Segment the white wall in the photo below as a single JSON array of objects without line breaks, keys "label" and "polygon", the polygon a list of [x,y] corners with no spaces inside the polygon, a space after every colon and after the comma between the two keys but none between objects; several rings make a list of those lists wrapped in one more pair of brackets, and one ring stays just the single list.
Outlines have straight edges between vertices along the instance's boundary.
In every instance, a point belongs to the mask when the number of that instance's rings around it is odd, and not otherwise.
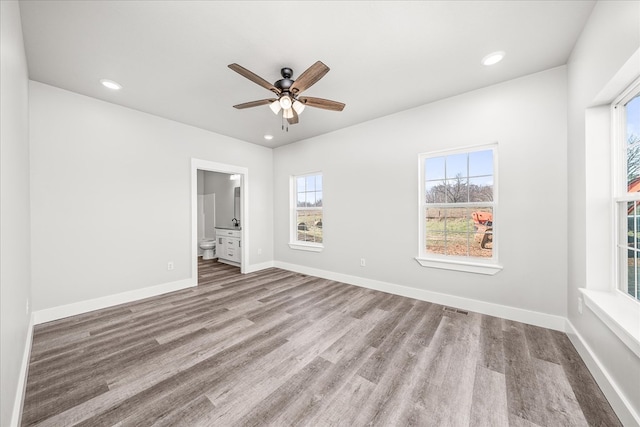
[{"label": "white wall", "polygon": [[[608,226],[611,222],[610,193],[610,152],[608,130],[599,138],[585,132],[585,128],[591,128],[584,118],[608,113],[605,109],[586,109],[597,105],[596,98],[623,65],[640,46],[640,2],[608,1],[597,3],[572,53],[568,66],[568,182],[569,186],[568,215],[568,318],[608,375],[610,381],[627,400],[639,417],[640,413],[640,360],[587,308],[580,315],[577,310],[578,288],[584,287],[609,288],[612,277],[611,238]],[[632,426],[634,421],[622,419]],[[612,404],[616,407],[617,402],[612,400]]]},{"label": "white wall", "polygon": [[[272,150],[35,82],[30,82],[31,196],[32,212],[32,281],[35,311],[191,278],[191,157],[249,168],[249,187],[251,240],[248,266],[271,261],[273,232]],[[174,261],[175,269],[167,272],[167,261]],[[255,248],[262,248],[260,256]]]},{"label": "white wall", "polygon": [[28,74],[23,42],[18,1],[0,1],[0,8],[0,91],[1,95],[0,116],[0,209],[0,233],[2,237],[0,249],[0,338],[1,389],[0,394],[0,425],[9,426],[15,399],[22,393],[20,386],[21,364],[29,334],[29,315],[26,308],[30,295],[30,212],[28,114]]},{"label": "white wall", "polygon": [[[557,316],[566,315],[566,197],[566,69],[561,67],[430,104],[332,133],[276,149],[274,154],[275,228],[275,261],[369,279]],[[498,141],[500,218],[500,263],[505,267],[495,277],[421,267],[415,260],[418,248],[418,153],[489,143]],[[323,172],[324,200],[324,252],[315,253],[292,250],[287,245],[289,233],[289,176],[317,171]],[[366,267],[360,267],[360,258],[366,258]]]}]

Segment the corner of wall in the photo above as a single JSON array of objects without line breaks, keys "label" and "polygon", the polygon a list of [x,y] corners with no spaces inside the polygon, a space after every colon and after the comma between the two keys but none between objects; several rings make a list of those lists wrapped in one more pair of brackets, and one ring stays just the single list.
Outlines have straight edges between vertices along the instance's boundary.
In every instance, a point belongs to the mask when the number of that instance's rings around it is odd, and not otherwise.
[{"label": "corner of wall", "polygon": [[11,419],[11,427],[21,425],[22,408],[23,408],[27,382],[32,344],[34,325],[34,313],[31,313],[22,358],[16,390],[16,392]]},{"label": "corner of wall", "polygon": [[591,373],[624,426],[640,426],[640,414],[636,413],[631,403],[626,397],[622,390],[608,370],[605,364],[601,361],[593,350],[568,318],[566,321],[566,332],[569,338]]},{"label": "corner of wall", "polygon": [[30,319],[29,303],[32,298],[31,292],[30,235],[31,229],[29,131],[29,88],[28,71],[21,26],[20,5],[19,1],[0,1],[0,57],[0,95],[2,99],[0,143],[2,154],[0,158],[0,193],[2,212],[0,216],[1,241],[0,276],[1,296],[0,300],[1,354],[0,359],[2,374],[0,408],[0,425],[18,425],[19,421],[30,348],[33,323]]}]

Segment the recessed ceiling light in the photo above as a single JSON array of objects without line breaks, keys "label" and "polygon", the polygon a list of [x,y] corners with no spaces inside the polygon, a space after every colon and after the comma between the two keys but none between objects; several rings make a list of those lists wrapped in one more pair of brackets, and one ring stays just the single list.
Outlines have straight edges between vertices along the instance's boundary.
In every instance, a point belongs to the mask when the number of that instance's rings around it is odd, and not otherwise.
[{"label": "recessed ceiling light", "polygon": [[265,136],[264,134],[264,139],[267,140],[272,140],[274,138],[273,135],[267,134]]},{"label": "recessed ceiling light", "polygon": [[506,53],[502,51],[498,51],[489,54],[484,57],[481,61],[483,65],[488,66],[493,65],[499,62],[504,58],[505,54]]},{"label": "recessed ceiling light", "polygon": [[106,79],[101,79],[100,81],[102,85],[109,89],[114,90],[119,90],[123,87],[121,85],[114,81]]}]

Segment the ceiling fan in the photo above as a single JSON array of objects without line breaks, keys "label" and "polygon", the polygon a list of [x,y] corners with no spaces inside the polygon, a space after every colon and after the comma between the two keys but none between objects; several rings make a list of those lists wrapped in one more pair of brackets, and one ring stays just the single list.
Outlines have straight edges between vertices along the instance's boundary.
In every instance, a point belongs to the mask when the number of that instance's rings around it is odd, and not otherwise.
[{"label": "ceiling fan", "polygon": [[269,105],[270,109],[277,115],[282,110],[283,128],[285,118],[288,124],[295,124],[299,121],[298,117],[306,106],[314,107],[334,111],[341,111],[346,107],[344,103],[321,98],[298,96],[304,91],[320,80],[330,69],[322,61],[317,61],[300,75],[296,80],[292,80],[293,72],[291,68],[281,68],[282,79],[272,84],[245,68],[235,63],[228,65],[229,68],[255,83],[273,92],[278,97],[248,102],[232,106],[237,109],[242,109],[265,105]]}]

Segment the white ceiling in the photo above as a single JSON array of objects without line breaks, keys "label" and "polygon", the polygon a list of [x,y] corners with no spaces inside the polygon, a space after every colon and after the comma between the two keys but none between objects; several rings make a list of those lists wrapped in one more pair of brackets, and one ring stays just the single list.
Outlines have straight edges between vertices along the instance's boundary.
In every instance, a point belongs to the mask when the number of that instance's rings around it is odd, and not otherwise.
[{"label": "white ceiling", "polygon": [[[594,1],[268,1],[21,1],[21,14],[30,79],[268,147],[275,147],[332,131],[451,96],[557,66],[564,65],[594,5]],[[347,103],[342,113],[308,107],[288,132],[281,131],[281,120],[265,106],[236,111],[231,105],[271,97],[272,93],[230,70],[227,65],[236,62],[272,83],[280,78],[280,67],[293,68],[293,79],[319,59],[331,68],[330,73],[303,94]],[[504,61],[492,67],[482,66],[480,59],[495,50],[507,51]],[[119,92],[108,91],[98,83],[101,78],[113,79],[125,87]],[[275,136],[271,142],[262,138],[268,133]]]}]

